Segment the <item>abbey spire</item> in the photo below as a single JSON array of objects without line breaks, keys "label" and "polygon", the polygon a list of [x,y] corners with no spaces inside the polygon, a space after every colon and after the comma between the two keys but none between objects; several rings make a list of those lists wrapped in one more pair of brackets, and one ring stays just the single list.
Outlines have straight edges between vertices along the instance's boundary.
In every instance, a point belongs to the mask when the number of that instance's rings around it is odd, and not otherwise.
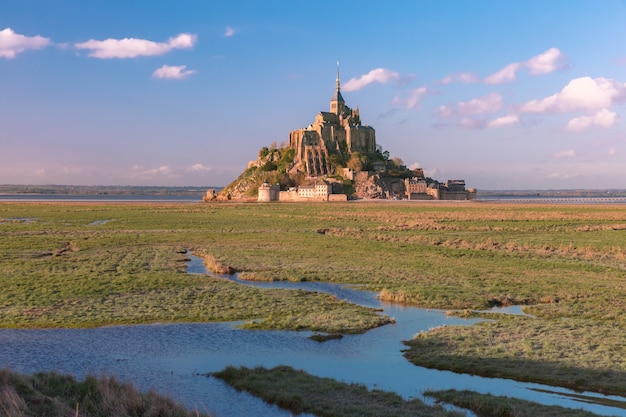
[{"label": "abbey spire", "polygon": [[330,102],[330,112],[339,115],[342,113],[345,107],[345,102],[341,94],[340,89],[339,63],[337,61],[337,67],[336,88],[335,93],[332,98]]}]

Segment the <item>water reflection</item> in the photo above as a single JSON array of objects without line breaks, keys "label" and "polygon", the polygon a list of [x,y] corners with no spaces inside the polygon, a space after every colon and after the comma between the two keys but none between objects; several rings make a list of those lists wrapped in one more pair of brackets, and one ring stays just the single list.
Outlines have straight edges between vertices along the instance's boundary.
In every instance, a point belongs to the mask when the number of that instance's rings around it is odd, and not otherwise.
[{"label": "water reflection", "polygon": [[[271,367],[283,364],[324,377],[330,377],[341,381],[362,383],[372,387],[395,391],[407,398],[419,396],[424,389],[467,389],[527,399],[545,404],[587,409],[598,414],[626,415],[623,409],[584,403],[560,394],[572,392],[536,384],[521,383],[509,380],[483,378],[415,367],[402,356],[402,340],[410,339],[417,332],[441,325],[470,324],[474,321],[445,316],[444,312],[395,305],[378,301],[373,294],[326,283],[273,283],[245,282],[248,286],[295,287],[313,291],[324,291],[360,304],[385,309],[383,313],[396,318],[396,324],[376,328],[362,335],[352,335],[322,343],[309,340],[310,332],[250,331],[237,329],[233,323],[121,326],[82,330],[70,329],[38,330],[0,330],[0,365],[22,372],[53,370],[75,374],[80,378],[87,374],[113,374],[124,380],[131,380],[144,389],[153,388],[201,411],[208,411],[218,416],[286,416],[290,414],[246,394],[237,392],[218,380],[197,375],[223,369],[226,365]],[[202,262],[194,257],[189,266],[189,272],[205,272]]]}]

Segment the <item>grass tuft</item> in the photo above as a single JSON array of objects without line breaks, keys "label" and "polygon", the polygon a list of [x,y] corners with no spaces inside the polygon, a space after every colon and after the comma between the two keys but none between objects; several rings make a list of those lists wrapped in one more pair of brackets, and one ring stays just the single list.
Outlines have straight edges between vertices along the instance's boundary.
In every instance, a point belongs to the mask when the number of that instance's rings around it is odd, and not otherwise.
[{"label": "grass tuft", "polygon": [[268,370],[264,368],[256,368],[252,369],[244,367],[236,368],[232,366],[210,375],[223,380],[238,390],[245,391],[262,399],[294,413],[308,413],[323,417],[383,417],[387,416],[404,417],[459,417],[464,414],[447,411],[442,407],[426,405],[418,399],[404,400],[395,393],[369,389],[363,385],[338,382],[332,379],[316,377],[286,366],[281,366]]},{"label": "grass tuft", "polygon": [[30,376],[16,373],[4,369],[0,371],[0,414],[7,417],[63,416],[74,417],[124,417],[131,416],[154,417],[174,417],[209,416],[208,414],[189,411],[169,398],[161,396],[154,391],[140,392],[133,384],[121,382],[112,376],[93,377],[88,375],[84,381],[76,381],[74,377],[53,372],[39,373]]}]

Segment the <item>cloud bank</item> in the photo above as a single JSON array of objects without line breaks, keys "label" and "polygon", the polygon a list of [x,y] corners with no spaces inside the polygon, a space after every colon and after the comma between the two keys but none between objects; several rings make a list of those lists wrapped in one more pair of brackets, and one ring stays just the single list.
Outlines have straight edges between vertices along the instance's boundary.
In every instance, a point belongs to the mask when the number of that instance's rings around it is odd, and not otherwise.
[{"label": "cloud bank", "polygon": [[0,58],[13,59],[19,54],[27,50],[35,50],[44,48],[52,44],[50,39],[38,35],[31,37],[15,33],[10,27],[0,31]]},{"label": "cloud bank", "polygon": [[489,128],[499,128],[519,124],[520,121],[518,116],[516,115],[510,115],[508,116],[498,117],[487,124],[488,129]]},{"label": "cloud bank", "polygon": [[565,130],[574,131],[583,131],[590,127],[595,126],[604,128],[608,128],[617,124],[620,120],[619,116],[615,113],[606,109],[602,109],[593,115],[589,116],[584,116],[572,119],[568,123]]},{"label": "cloud bank", "polygon": [[464,102],[460,102],[452,106],[441,105],[437,111],[440,116],[447,118],[457,116],[477,115],[480,114],[496,112],[502,108],[503,104],[503,100],[500,94],[496,93],[490,93],[483,97],[474,99]]},{"label": "cloud bank", "polygon": [[540,100],[532,100],[522,105],[520,111],[524,112],[543,113],[561,113],[582,110],[593,111],[607,108],[615,103],[626,101],[626,85],[613,79],[601,78],[582,77],[571,80],[560,92]]},{"label": "cloud bank", "polygon": [[424,86],[412,89],[407,99],[403,99],[398,96],[395,96],[392,102],[394,104],[400,105],[408,109],[416,108],[420,105],[422,98],[430,94],[430,90]]},{"label": "cloud bank", "polygon": [[176,66],[172,66],[164,65],[153,72],[152,77],[158,79],[182,79],[187,77],[196,72],[195,70],[186,70],[186,65]]},{"label": "cloud bank", "polygon": [[555,71],[567,68],[567,58],[558,48],[551,48],[546,51],[523,62],[516,62],[509,64],[495,73],[485,78],[484,82],[488,84],[500,84],[516,80],[517,72],[523,68],[527,68],[530,75],[541,75],[548,74]]},{"label": "cloud bank", "polygon": [[148,40],[132,38],[97,40],[92,39],[82,43],[78,43],[74,45],[77,49],[84,49],[89,51],[88,56],[102,59],[115,58],[132,58],[140,56],[149,56],[162,55],[167,53],[174,49],[187,49],[193,47],[197,39],[197,35],[186,33],[182,33],[174,37],[170,37],[167,42],[156,42]]},{"label": "cloud bank", "polygon": [[542,54],[541,54],[531,58],[523,64],[529,69],[530,75],[537,75],[548,74],[555,71],[563,69],[567,67],[567,58],[558,48],[551,48]]},{"label": "cloud bank", "polygon": [[372,83],[378,83],[385,84],[391,81],[400,79],[400,75],[396,72],[388,69],[380,68],[376,68],[358,78],[354,78],[350,79],[346,84],[345,82],[343,89],[348,92],[352,91],[356,91],[361,89]]},{"label": "cloud bank", "polygon": [[523,67],[521,63],[513,63],[506,66],[500,70],[484,79],[484,82],[488,84],[500,84],[513,81],[516,79],[516,75],[518,70]]},{"label": "cloud bank", "polygon": [[187,169],[187,171],[192,172],[197,172],[201,173],[208,172],[212,171],[212,168],[210,166],[206,166],[201,163],[196,163]]},{"label": "cloud bank", "polygon": [[455,74],[449,75],[445,77],[441,80],[439,82],[440,85],[444,85],[449,84],[455,82],[465,83],[467,84],[476,83],[480,81],[480,79],[477,75],[473,73],[462,72]]}]

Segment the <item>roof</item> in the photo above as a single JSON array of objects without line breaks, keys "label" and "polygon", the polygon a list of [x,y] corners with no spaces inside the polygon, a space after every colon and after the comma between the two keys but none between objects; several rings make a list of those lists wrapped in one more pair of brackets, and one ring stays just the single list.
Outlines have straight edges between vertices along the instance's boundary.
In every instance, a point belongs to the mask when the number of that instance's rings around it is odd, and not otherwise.
[{"label": "roof", "polygon": [[325,112],[323,111],[318,113],[321,115],[324,122],[337,123],[339,123],[339,119],[338,117],[335,113],[329,112]]},{"label": "roof", "polygon": [[331,100],[332,101],[336,101],[345,103],[345,101],[343,98],[339,89],[337,89]]}]

